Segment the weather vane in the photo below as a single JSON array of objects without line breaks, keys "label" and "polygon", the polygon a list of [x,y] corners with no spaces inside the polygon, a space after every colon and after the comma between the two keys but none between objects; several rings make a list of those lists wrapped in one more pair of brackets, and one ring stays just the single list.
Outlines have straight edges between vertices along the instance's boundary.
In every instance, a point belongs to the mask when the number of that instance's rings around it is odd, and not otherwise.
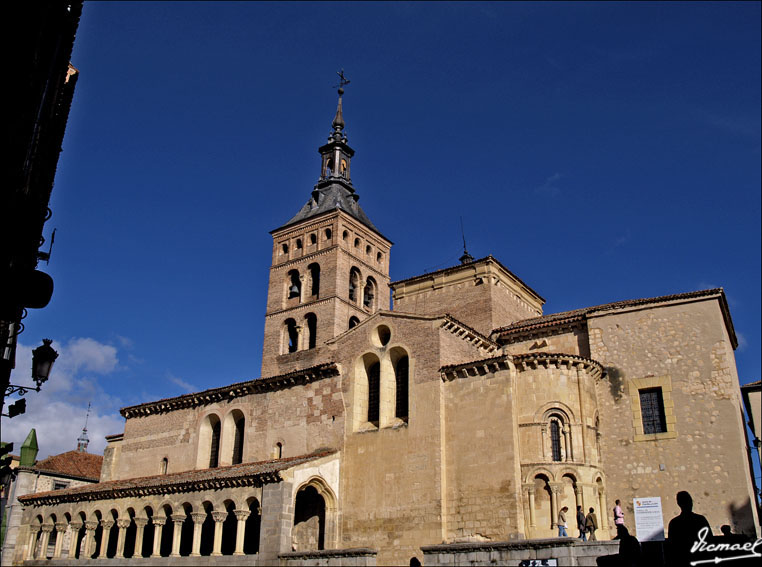
[{"label": "weather vane", "polygon": [[338,89],[338,94],[343,96],[344,92],[344,86],[351,82],[345,77],[343,68],[336,74],[339,76],[340,80],[339,84],[333,87]]}]

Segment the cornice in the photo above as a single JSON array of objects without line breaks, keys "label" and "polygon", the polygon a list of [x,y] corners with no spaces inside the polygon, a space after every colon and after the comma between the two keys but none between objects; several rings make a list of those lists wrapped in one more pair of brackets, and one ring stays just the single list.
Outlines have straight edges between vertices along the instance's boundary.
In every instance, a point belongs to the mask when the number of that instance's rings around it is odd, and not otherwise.
[{"label": "cornice", "polygon": [[541,366],[546,368],[552,366],[557,368],[564,367],[570,368],[573,367],[583,368],[589,372],[596,378],[602,377],[604,370],[602,365],[598,362],[592,359],[576,355],[561,353],[535,352],[537,353],[525,353],[512,355],[512,359],[518,370],[529,369],[533,369]]},{"label": "cornice", "polygon": [[162,413],[201,406],[230,400],[239,397],[287,388],[333,377],[339,374],[338,366],[333,362],[326,362],[318,365],[276,376],[252,380],[167,399],[121,408],[119,413],[127,419]]},{"label": "cornice", "polygon": [[477,360],[469,362],[444,366],[440,368],[440,373],[443,381],[449,381],[458,378],[465,378],[471,376],[484,375],[502,370],[510,369],[511,355],[500,355],[500,356]]}]

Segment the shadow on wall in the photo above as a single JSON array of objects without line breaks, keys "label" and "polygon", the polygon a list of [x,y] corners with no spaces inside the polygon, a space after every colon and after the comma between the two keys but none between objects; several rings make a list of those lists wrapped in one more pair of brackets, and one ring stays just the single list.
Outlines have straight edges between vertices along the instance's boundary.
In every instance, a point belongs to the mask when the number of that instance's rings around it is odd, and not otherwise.
[{"label": "shadow on wall", "polygon": [[617,402],[622,398],[624,391],[624,378],[622,372],[616,367],[611,366],[605,368],[606,375],[608,382],[611,394],[615,402]]},{"label": "shadow on wall", "polygon": [[736,506],[732,503],[729,504],[727,509],[729,518],[731,519],[731,525],[735,533],[741,533],[749,537],[755,538],[761,535],[756,533],[756,528],[753,522],[753,517],[750,498],[745,501],[741,506]]}]

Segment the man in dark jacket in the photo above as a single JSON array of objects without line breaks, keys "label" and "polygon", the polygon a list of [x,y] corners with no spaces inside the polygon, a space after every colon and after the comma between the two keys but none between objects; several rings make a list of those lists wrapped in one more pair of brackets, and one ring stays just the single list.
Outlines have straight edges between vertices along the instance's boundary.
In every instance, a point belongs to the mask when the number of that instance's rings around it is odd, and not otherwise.
[{"label": "man in dark jacket", "polygon": [[578,505],[577,507],[576,518],[578,529],[580,533],[579,538],[583,541],[587,540],[586,536],[585,521],[585,515],[583,511],[582,506]]}]

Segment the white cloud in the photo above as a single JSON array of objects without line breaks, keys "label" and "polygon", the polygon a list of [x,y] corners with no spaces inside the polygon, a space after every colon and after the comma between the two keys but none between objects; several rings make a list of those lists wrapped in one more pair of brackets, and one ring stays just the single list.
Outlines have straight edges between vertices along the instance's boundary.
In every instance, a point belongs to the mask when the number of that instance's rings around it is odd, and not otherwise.
[{"label": "white cloud", "polygon": [[560,189],[559,189],[556,184],[563,176],[557,172],[547,178],[544,183],[539,186],[535,188],[535,192],[541,194],[552,196],[556,196],[560,193]]},{"label": "white cloud", "polygon": [[187,393],[190,393],[199,391],[199,388],[177,377],[170,373],[167,373],[167,379],[174,384],[178,386],[182,389]]},{"label": "white cloud", "polygon": [[[14,443],[14,453],[18,454],[21,445],[31,429],[35,427],[40,450],[37,459],[75,449],[85,421],[88,403],[92,405],[87,427],[90,440],[88,452],[101,454],[106,446],[104,436],[124,431],[124,420],[118,413],[118,408],[122,405],[120,400],[106,393],[99,383],[106,376],[120,369],[116,347],[101,343],[91,338],[74,338],[65,343],[54,342],[53,346],[59,353],[48,380],[39,393],[32,391],[26,394],[27,406],[26,413],[10,419],[3,417],[2,440]],[[31,374],[32,347],[19,343],[16,355],[16,366],[11,377],[11,383],[19,385],[28,385],[32,383]],[[5,401],[11,403],[15,398]]]},{"label": "white cloud", "polygon": [[736,332],[736,336],[738,344],[738,351],[743,351],[748,346],[748,342],[745,336],[741,332],[737,331]]}]

